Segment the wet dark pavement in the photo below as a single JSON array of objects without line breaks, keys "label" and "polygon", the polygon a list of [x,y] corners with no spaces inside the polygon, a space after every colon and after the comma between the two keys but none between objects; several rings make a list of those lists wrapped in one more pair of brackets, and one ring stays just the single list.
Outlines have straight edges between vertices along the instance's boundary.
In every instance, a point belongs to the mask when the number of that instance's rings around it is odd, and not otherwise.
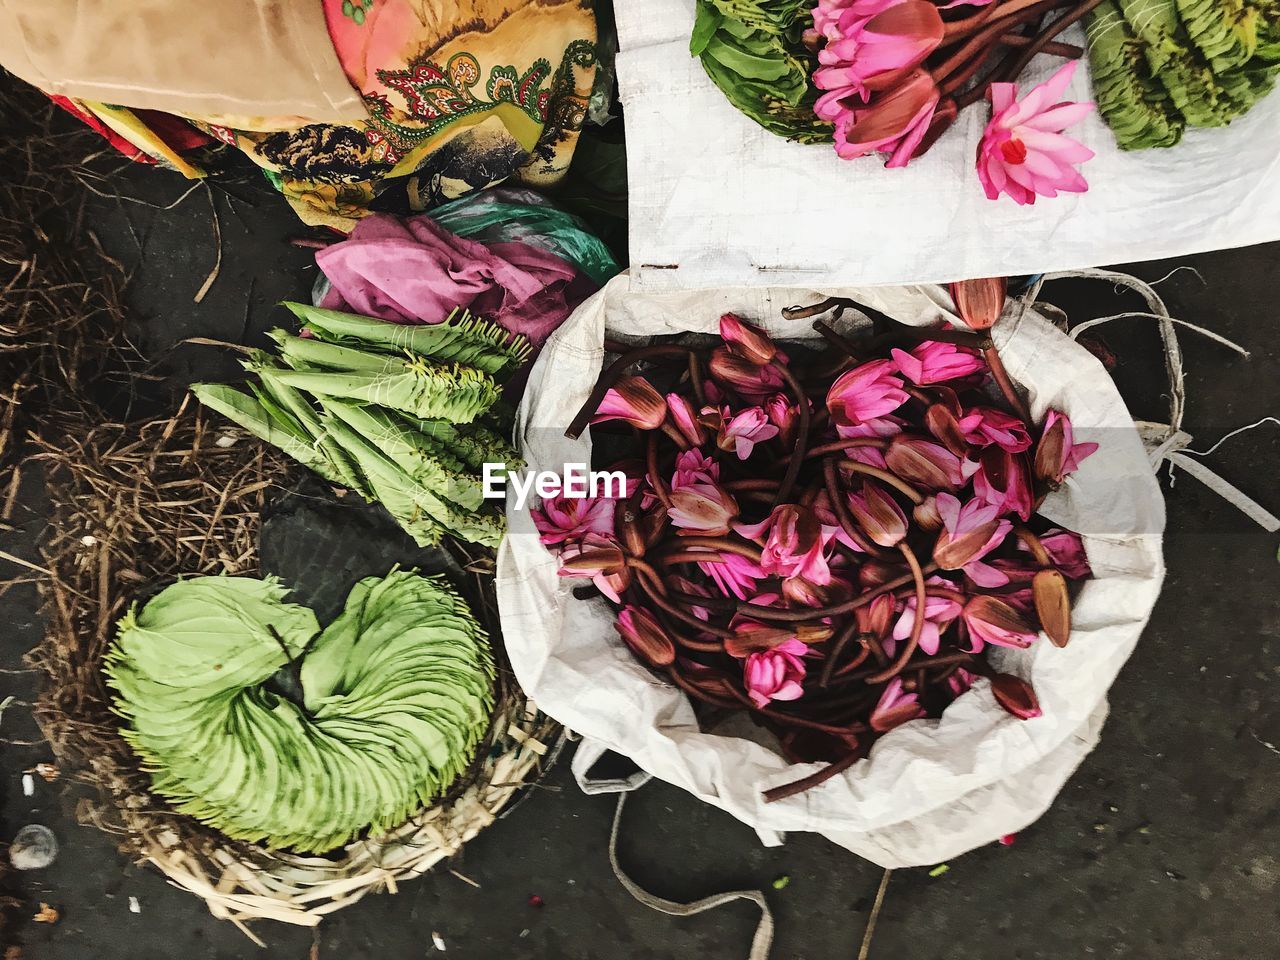
[{"label": "wet dark pavement", "polygon": [[[1111,714],[1099,747],[1075,774],[1051,810],[1008,847],[992,845],[955,860],[936,878],[923,869],[894,872],[872,948],[872,960],[1081,960],[1091,957],[1248,960],[1280,956],[1280,568],[1277,541],[1192,478],[1182,474],[1168,493],[1167,582],[1144,638],[1111,692]],[[744,902],[690,919],[670,919],[635,903],[611,875],[606,850],[614,800],[580,794],[564,760],[513,814],[485,831],[447,866],[479,885],[475,888],[445,867],[333,915],[315,932],[263,922],[253,925],[265,951],[152,869],[130,865],[108,834],[75,824],[75,787],[35,778],[35,796],[23,796],[22,771],[52,756],[41,746],[3,745],[3,839],[28,822],[52,827],[62,847],[53,867],[9,878],[28,918],[42,900],[62,911],[57,925],[21,922],[15,937],[30,960],[297,958],[422,958],[434,955],[433,933],[458,960],[746,958],[758,911]],[[307,296],[315,274],[311,253],[287,242],[306,233],[283,202],[251,176],[210,193],[203,186],[169,210],[127,201],[101,203],[96,228],[108,249],[135,269],[130,301],[141,323],[134,336],[148,357],[161,358],[173,384],[235,375],[235,360],[212,347],[174,344],[190,335],[265,346],[264,331],[285,319],[277,301]],[[727,889],[763,888],[776,915],[776,960],[854,958],[882,871],[819,838],[795,835],[782,848],[762,849],[751,829],[667,786],[652,783],[628,803],[619,855],[636,880],[664,897],[689,900]],[[1203,450],[1231,429],[1280,413],[1280,311],[1275,293],[1280,244],[1131,267],[1149,281],[1189,265],[1159,285],[1174,314],[1230,337],[1253,352],[1248,360],[1191,333],[1184,334],[1188,404],[1186,428]],[[1153,322],[1134,318],[1111,323],[1101,334],[1119,360],[1115,374],[1136,418],[1167,420],[1163,365]],[[1210,458],[1215,471],[1279,511],[1280,427],[1269,425],[1236,437]],[[14,670],[39,635],[34,588],[24,584],[4,594],[0,666]],[[1068,281],[1048,286],[1046,297],[1080,319],[1143,308],[1105,283]],[[119,193],[165,207],[189,187],[174,174],[134,168],[119,177]],[[32,483],[18,531],[0,537],[0,548],[32,560],[41,521],[38,487]],[[4,712],[0,733],[7,740],[39,740],[26,707],[16,702]],[[223,252],[218,275],[202,304],[192,301],[216,260],[210,199],[218,210]],[[2,674],[0,689],[29,702],[31,675]]]}]

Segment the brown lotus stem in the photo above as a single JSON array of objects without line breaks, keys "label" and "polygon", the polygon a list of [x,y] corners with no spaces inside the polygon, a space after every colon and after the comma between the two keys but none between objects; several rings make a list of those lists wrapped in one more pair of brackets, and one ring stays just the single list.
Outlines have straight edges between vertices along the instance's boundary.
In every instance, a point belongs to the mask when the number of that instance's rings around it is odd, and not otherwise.
[{"label": "brown lotus stem", "polygon": [[861,359],[861,351],[846,337],[836,331],[824,322],[819,320],[812,323],[812,328],[816,331],[835,348],[845,354],[851,359],[857,361]]},{"label": "brown lotus stem", "polygon": [[832,459],[828,458],[823,461],[823,474],[831,508],[845,534],[865,552],[872,556],[884,555],[884,551],[865,536],[856,526],[838,484],[835,463]]},{"label": "brown lotus stem", "polygon": [[790,370],[775,357],[769,364],[780,374],[792,391],[795,398],[798,421],[795,432],[795,441],[791,459],[788,463],[777,493],[774,503],[780,505],[786,502],[798,477],[802,462],[802,452],[807,448],[810,424],[810,415],[808,399],[798,381]]},{"label": "brown lotus stem", "polygon": [[[644,568],[640,568],[643,575],[638,578],[644,591],[656,606],[678,621],[723,639],[733,638],[733,631],[717,627],[699,619],[695,616],[680,609],[665,596],[665,589],[653,570],[644,565],[648,572],[644,574]],[[723,644],[716,644],[711,649],[715,652],[723,652]]]},{"label": "brown lotus stem", "polygon": [[[919,668],[930,669],[958,664],[967,668],[971,668],[976,672],[981,672],[980,665],[985,665],[986,661],[970,654],[958,652],[919,659],[904,666],[903,672]],[[840,685],[857,680],[867,680],[877,672],[878,667],[846,673],[838,671],[832,682],[833,685]]]},{"label": "brown lotus stem", "polygon": [[769,789],[763,793],[765,803],[773,803],[799,794],[815,787],[837,775],[852,766],[861,755],[858,749],[854,748],[843,758],[830,764],[814,773],[795,781]]},{"label": "brown lotus stem", "polygon": [[[869,603],[880,595],[893,591],[914,579],[914,573],[910,573],[885,582],[867,591],[858,597],[840,604],[819,608],[787,609],[766,607],[738,602],[737,607],[738,612],[751,615],[754,619],[788,622],[797,622],[817,619],[849,613]],[[927,576],[937,571],[937,564],[932,562],[923,568],[923,574]]]},{"label": "brown lotus stem", "polygon": [[1007,76],[1010,81],[1015,80],[1035,56],[1044,50],[1046,45],[1062,32],[1094,10],[1103,0],[1085,0],[1051,24],[1028,45],[1008,69]]},{"label": "brown lotus stem", "polygon": [[688,370],[691,385],[700,408],[706,404],[706,392],[701,370],[701,362],[696,352],[691,350],[688,355]]},{"label": "brown lotus stem", "polygon": [[656,432],[650,430],[647,440],[646,458],[649,483],[660,502],[669,509],[671,505],[670,491],[658,471],[658,464],[657,449],[658,441]]},{"label": "brown lotus stem", "polygon": [[[825,442],[809,449],[804,456],[805,461],[833,453],[839,453],[851,447],[871,447],[882,449],[887,447],[889,441],[878,437],[861,437]],[[787,454],[779,458],[778,463],[789,462],[793,454]]]},{"label": "brown lotus stem", "polygon": [[874,338],[869,345],[877,348],[901,340],[907,340],[915,343],[942,342],[950,343],[975,349],[980,349],[984,339],[981,335],[967,330],[936,328],[918,328],[895,323],[895,328]]},{"label": "brown lotus stem", "polygon": [[1013,383],[994,343],[990,338],[984,338],[982,349],[993,378],[1005,399],[1015,413],[1029,428],[1033,426],[1030,410]]},{"label": "brown lotus stem", "polygon": [[727,700],[716,697],[702,690],[681,675],[674,665],[667,669],[667,676],[683,691],[690,696],[719,708],[729,710],[737,710],[741,705],[737,700]]},{"label": "brown lotus stem", "polygon": [[[682,553],[685,548],[701,548],[710,551],[717,551],[737,554],[758,563],[761,559],[761,550],[756,546],[749,543],[732,540],[726,537],[694,536],[678,536],[664,541],[664,545],[678,546]],[[705,559],[715,560],[714,555]]]},{"label": "brown lotus stem", "polygon": [[836,307],[851,307],[855,305],[854,301],[839,297],[828,297],[816,303],[808,306],[801,306],[797,305],[783,308],[781,312],[783,318],[790,321],[810,318],[827,312]]},{"label": "brown lotus stem", "polygon": [[867,730],[867,724],[860,722],[854,722],[843,726],[825,723],[789,714],[779,712],[773,708],[756,708],[755,712],[775,721],[786,725],[802,727],[837,736],[843,736]]},{"label": "brown lotus stem", "polygon": [[679,450],[684,451],[691,448],[692,444],[676,427],[669,422],[664,422],[660,427],[661,432],[669,438],[676,445]]},{"label": "brown lotus stem", "polygon": [[916,609],[910,636],[895,660],[882,671],[867,678],[867,684],[882,683],[896,676],[906,665],[918,646],[926,619],[926,604],[927,600],[925,576],[917,558],[908,545],[904,541],[899,547],[910,568],[916,584]]},{"label": "brown lotus stem", "polygon": [[[976,57],[980,57],[995,39],[1008,32],[1015,26],[1039,16],[1059,6],[1065,5],[1063,0],[1012,0],[998,8],[997,15],[977,26],[968,40],[946,60],[929,71],[939,86],[958,69],[971,62]],[[954,36],[958,40],[963,35],[957,30]]]},{"label": "brown lotus stem", "polygon": [[628,367],[642,360],[663,357],[685,356],[694,352],[693,348],[671,344],[660,344],[637,348],[621,355],[602,373],[591,393],[565,432],[565,436],[571,439],[577,439],[598,409],[606,394]]},{"label": "brown lotus stem", "polygon": [[726,597],[706,597],[682,591],[669,589],[667,595],[673,600],[688,606],[698,606],[719,612],[736,613],[738,608],[738,600]]},{"label": "brown lotus stem", "polygon": [[925,498],[918,490],[896,475],[889,471],[856,461],[845,459],[839,462],[839,468],[876,478],[896,489],[909,499],[915,506],[923,502]]},{"label": "brown lotus stem", "polygon": [[736,493],[742,491],[758,491],[771,492],[777,489],[781,483],[777,480],[766,478],[752,478],[727,481],[720,484],[728,491]]},{"label": "brown lotus stem", "polygon": [[857,619],[851,619],[836,637],[828,654],[819,681],[819,687],[825,688],[829,683],[837,662],[857,630]]},{"label": "brown lotus stem", "polygon": [[[1039,52],[1067,59],[1078,59],[1084,55],[1084,48],[1073,44],[1054,41],[1049,41],[1042,46]],[[998,39],[998,43],[1004,46],[1019,48],[1024,48],[1036,42],[1038,38],[1025,36],[1016,33],[1003,35]]]}]

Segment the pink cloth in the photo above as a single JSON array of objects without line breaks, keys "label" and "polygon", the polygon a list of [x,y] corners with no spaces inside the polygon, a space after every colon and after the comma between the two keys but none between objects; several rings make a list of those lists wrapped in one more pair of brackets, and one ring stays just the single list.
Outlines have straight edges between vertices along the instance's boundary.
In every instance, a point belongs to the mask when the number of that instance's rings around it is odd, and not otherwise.
[{"label": "pink cloth", "polygon": [[315,260],[332,285],[319,305],[399,323],[435,323],[443,321],[455,308],[464,308],[527,338],[538,347],[593,289],[593,284],[562,259],[528,244],[515,241],[485,245],[448,232],[426,215],[403,219],[385,214],[373,214],[359,221],[349,237],[319,252]]}]

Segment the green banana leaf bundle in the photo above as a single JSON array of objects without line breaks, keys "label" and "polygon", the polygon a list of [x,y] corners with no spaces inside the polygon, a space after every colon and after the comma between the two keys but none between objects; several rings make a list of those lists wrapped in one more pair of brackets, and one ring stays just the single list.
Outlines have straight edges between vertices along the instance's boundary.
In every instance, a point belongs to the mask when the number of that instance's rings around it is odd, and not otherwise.
[{"label": "green banana leaf bundle", "polygon": [[816,58],[798,41],[805,26],[811,24],[811,4],[800,0],[698,0],[690,47],[691,55],[699,57],[708,75],[735,107],[771,132],[806,144],[832,141],[832,126],[812,113],[818,92],[809,79],[817,64]]},{"label": "green banana leaf bundle", "polygon": [[500,380],[518,368],[529,352],[527,343],[501,329],[463,314],[432,325],[399,325],[301,304],[285,304],[304,322],[299,336],[275,329],[276,354],[254,351],[243,365],[252,375],[247,392],[225,384],[197,384],[191,389],[205,403],[330,481],[383,505],[420,546],[433,545],[446,535],[496,548],[506,527],[500,508],[483,500],[483,463],[518,464],[516,452],[504,438],[499,412]]},{"label": "green banana leaf bundle", "polygon": [[[326,852],[370,830],[374,836],[398,825],[436,799],[466,769],[487,728],[493,700],[494,667],[488,639],[464,601],[442,580],[394,570],[388,577],[363,579],[353,588],[339,617],[322,632],[310,609],[283,601],[287,591],[274,579],[203,577],[177,582],[122,619],[104,668],[126,738],[150,774],[153,790],[180,810],[236,839],[311,853]],[[284,668],[297,690],[291,697],[273,677]]]},{"label": "green banana leaf bundle", "polygon": [[1090,63],[1099,110],[1124,150],[1176,144],[1185,126],[1220,127],[1243,115],[1272,90],[1280,65],[1280,4],[1273,0],[1107,0],[1093,11],[1088,27]]}]

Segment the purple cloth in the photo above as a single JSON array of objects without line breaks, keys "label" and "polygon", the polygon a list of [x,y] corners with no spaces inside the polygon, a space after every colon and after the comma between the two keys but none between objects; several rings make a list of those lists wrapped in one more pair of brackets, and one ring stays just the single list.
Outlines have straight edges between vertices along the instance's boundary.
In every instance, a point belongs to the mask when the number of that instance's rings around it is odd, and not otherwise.
[{"label": "purple cloth", "polygon": [[378,212],[360,220],[348,238],[316,253],[317,263],[332,285],[319,305],[399,323],[435,323],[443,321],[455,308],[464,308],[528,338],[537,348],[593,289],[591,282],[560,258],[521,241],[485,245],[450,233],[425,215],[404,219]]}]

